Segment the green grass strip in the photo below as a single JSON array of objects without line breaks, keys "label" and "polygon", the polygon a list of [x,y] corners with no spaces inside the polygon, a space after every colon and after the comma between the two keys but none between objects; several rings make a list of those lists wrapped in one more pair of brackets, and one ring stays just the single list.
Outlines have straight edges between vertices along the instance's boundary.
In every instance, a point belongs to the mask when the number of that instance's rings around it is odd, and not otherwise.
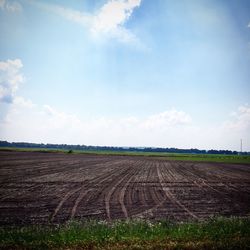
[{"label": "green grass strip", "polygon": [[202,222],[190,222],[179,224],[174,224],[166,221],[154,222],[139,220],[117,221],[110,223],[103,221],[71,222],[65,225],[13,227],[0,227],[0,248],[3,249],[250,249],[250,218],[217,218]]}]

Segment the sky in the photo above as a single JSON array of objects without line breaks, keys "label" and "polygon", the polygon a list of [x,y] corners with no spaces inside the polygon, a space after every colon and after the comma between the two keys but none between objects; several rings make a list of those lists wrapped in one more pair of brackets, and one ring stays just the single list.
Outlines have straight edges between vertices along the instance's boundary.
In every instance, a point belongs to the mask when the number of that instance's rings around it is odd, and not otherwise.
[{"label": "sky", "polygon": [[90,145],[187,148],[240,150],[240,140],[243,139],[243,151],[250,151],[250,1],[246,0],[118,0],[0,0],[0,139],[15,142],[57,143]]}]

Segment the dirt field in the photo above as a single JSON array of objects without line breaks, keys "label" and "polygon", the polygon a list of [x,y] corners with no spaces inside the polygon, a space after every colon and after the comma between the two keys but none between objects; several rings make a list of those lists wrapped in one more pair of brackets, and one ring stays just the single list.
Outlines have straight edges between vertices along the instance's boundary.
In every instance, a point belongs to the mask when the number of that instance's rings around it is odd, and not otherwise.
[{"label": "dirt field", "polygon": [[133,218],[164,219],[179,221],[203,219],[215,215],[232,216],[250,216],[250,165],[211,163],[199,163],[168,161],[145,157],[113,156],[80,155],[57,153],[19,152],[2,152],[0,154],[0,225],[61,223],[73,218],[78,219],[92,218],[109,220],[121,218]]}]

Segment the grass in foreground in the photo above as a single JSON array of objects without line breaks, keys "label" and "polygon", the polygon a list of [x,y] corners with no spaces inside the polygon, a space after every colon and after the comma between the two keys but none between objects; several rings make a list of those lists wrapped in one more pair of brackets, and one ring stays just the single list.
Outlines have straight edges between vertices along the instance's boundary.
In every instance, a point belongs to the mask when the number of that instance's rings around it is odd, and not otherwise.
[{"label": "grass in foreground", "polygon": [[0,228],[0,248],[3,249],[158,249],[250,249],[250,218],[218,218],[202,222],[196,222],[179,224],[175,224],[167,222],[153,222],[139,220],[129,221],[115,221],[111,223],[100,221],[76,222],[72,222],[65,225],[55,226],[30,226],[19,228]]},{"label": "grass in foreground", "polygon": [[4,147],[0,147],[0,150],[5,151],[9,151],[32,152],[56,153],[84,154],[105,155],[133,156],[141,156],[152,157],[160,159],[168,160],[183,161],[206,162],[232,163],[243,164],[250,164],[250,155],[233,155],[211,154],[195,154],[175,153],[153,152],[140,152],[122,151],[94,150],[70,150],[58,149],[36,148],[20,148]]}]

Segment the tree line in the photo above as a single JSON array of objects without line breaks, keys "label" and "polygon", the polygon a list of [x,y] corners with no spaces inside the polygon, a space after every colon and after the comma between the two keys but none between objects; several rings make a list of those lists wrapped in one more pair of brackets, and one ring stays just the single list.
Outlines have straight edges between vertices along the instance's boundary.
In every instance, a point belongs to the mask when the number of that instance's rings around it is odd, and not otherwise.
[{"label": "tree line", "polygon": [[[16,142],[0,141],[0,147],[8,147],[25,148],[58,149],[66,150],[70,150],[101,151],[107,151],[138,152],[152,152],[175,153],[181,153],[204,154],[217,154],[232,155],[236,155],[240,153],[238,151],[224,150],[217,150],[213,149],[209,150],[192,149],[194,148],[188,149],[171,148],[151,147],[124,147],[102,146],[94,146],[80,145],[58,144],[52,144],[36,143],[20,142]],[[250,152],[242,152],[241,154],[245,155],[249,155],[250,153]]]}]

